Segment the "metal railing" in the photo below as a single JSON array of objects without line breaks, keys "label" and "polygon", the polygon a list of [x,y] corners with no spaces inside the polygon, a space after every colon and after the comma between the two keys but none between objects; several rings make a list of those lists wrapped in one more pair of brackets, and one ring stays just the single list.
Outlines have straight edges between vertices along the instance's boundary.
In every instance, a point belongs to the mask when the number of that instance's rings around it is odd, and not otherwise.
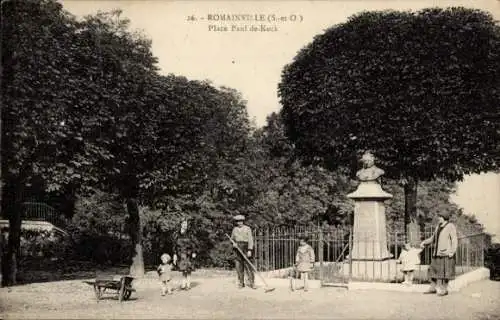
[{"label": "metal railing", "polygon": [[[315,252],[316,262],[311,278],[327,283],[331,282],[366,281],[397,282],[402,281],[403,275],[401,267],[397,262],[405,243],[405,233],[387,232],[387,246],[384,259],[375,263],[369,259],[350,259],[350,252],[355,257],[375,255],[380,254],[380,243],[363,237],[353,240],[349,229],[344,228],[305,226],[281,227],[281,228],[258,229],[254,231],[255,251],[254,257],[256,268],[260,271],[274,272],[279,277],[284,276],[295,263],[295,258],[299,243],[299,235],[306,235]],[[485,233],[479,233],[458,237],[458,247],[455,257],[456,266],[455,271],[458,275],[471,271],[484,265]],[[414,283],[428,283],[428,268],[432,258],[433,246],[427,246],[420,254],[421,263],[415,268]],[[427,226],[421,236],[428,239],[434,230],[433,226]]]},{"label": "metal railing", "polygon": [[22,219],[25,220],[46,221],[61,229],[65,229],[67,225],[67,221],[57,210],[50,206],[44,203],[38,202],[23,202],[22,205]]}]

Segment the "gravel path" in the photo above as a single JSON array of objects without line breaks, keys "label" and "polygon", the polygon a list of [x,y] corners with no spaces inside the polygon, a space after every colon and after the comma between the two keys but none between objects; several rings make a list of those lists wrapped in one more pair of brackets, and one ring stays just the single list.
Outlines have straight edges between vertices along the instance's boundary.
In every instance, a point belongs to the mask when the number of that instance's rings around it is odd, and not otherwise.
[{"label": "gravel path", "polygon": [[276,288],[274,292],[266,293],[261,289],[236,289],[234,278],[210,278],[197,276],[193,281],[194,288],[189,291],[175,291],[173,295],[161,297],[156,279],[144,279],[135,283],[137,290],[132,296],[131,300],[120,304],[113,295],[97,303],[91,287],[80,280],[32,284],[0,289],[0,308],[4,319],[84,319],[164,319],[168,318],[225,319],[279,319],[290,319],[294,318],[311,319],[500,319],[500,282],[488,281],[477,282],[457,293],[442,297],[411,293],[374,291],[349,291],[339,288],[330,288],[316,289],[308,292],[298,291],[292,293],[285,288]]}]

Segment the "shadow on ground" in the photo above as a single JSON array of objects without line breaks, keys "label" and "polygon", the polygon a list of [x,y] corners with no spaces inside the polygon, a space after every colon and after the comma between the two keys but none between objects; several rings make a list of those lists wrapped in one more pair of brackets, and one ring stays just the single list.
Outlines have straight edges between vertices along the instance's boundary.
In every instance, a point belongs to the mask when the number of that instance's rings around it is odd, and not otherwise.
[{"label": "shadow on ground", "polygon": [[[36,259],[22,261],[17,277],[17,284],[20,285],[68,280],[78,280],[93,279],[98,276],[109,275],[125,275],[129,274],[129,266],[125,265],[118,266],[102,265],[85,261],[60,260],[56,261]],[[198,277],[209,278],[225,276],[235,276],[233,270],[197,269],[193,274],[194,277]],[[156,266],[146,266],[145,271],[148,277],[153,278],[157,277],[156,270]],[[193,281],[192,286],[198,285],[196,281]]]},{"label": "shadow on ground", "polygon": [[[57,261],[47,260],[30,260],[22,262],[17,277],[17,284],[21,285],[33,283],[38,283],[67,280],[75,280],[96,278],[97,275],[106,274],[110,274],[125,275],[129,273],[129,266],[118,266],[100,265],[84,261],[67,261],[61,260]],[[147,271],[154,268],[150,267]]]}]

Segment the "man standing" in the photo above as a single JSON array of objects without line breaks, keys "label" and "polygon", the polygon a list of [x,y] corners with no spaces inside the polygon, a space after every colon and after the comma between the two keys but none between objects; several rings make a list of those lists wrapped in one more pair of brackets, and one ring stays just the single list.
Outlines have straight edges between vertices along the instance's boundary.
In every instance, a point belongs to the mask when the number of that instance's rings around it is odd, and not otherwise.
[{"label": "man standing", "polygon": [[239,288],[243,288],[245,286],[244,279],[244,274],[246,270],[248,278],[248,282],[249,287],[255,289],[254,280],[254,275],[252,270],[249,264],[237,249],[239,247],[242,253],[246,255],[249,260],[252,258],[252,254],[254,243],[251,228],[244,224],[245,217],[242,215],[238,215],[233,218],[237,224],[232,231],[231,237],[235,244],[233,244],[234,249],[235,253],[235,265],[238,277],[239,284]]}]

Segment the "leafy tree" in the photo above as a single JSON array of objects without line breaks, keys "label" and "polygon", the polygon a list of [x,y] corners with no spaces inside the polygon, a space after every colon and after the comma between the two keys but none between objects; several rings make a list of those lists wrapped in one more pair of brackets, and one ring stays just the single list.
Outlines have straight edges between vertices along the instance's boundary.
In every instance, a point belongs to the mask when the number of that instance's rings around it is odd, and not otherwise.
[{"label": "leafy tree", "polygon": [[99,91],[95,84],[81,72],[88,70],[78,62],[80,53],[78,46],[78,25],[74,18],[63,11],[60,4],[52,0],[34,1],[2,1],[2,59],[3,73],[2,90],[3,94],[2,127],[2,179],[5,186],[2,191],[2,212],[9,215],[9,247],[6,256],[4,283],[11,284],[16,282],[17,256],[20,240],[21,214],[21,204],[32,188],[37,185],[47,191],[57,190],[71,183],[89,185],[98,180],[94,168],[96,160],[108,157],[109,153],[105,149],[94,143],[96,134],[101,130],[100,124],[93,120],[96,102],[95,92]]},{"label": "leafy tree", "polygon": [[[216,157],[228,162],[238,148],[227,147],[227,143],[235,145],[246,137],[248,126],[245,105],[231,89],[216,89],[206,82],[193,82],[181,77],[161,77],[156,74],[156,59],[151,53],[151,42],[140,34],[129,32],[127,19],[120,18],[120,12],[100,13],[78,22],[63,11],[60,5],[53,1],[12,1],[4,12],[8,18],[4,34],[13,34],[14,38],[5,38],[2,56],[9,68],[3,71],[9,77],[2,84],[6,94],[7,109],[3,134],[10,145],[2,149],[3,166],[8,169],[6,195],[14,200],[3,203],[21,203],[26,187],[36,180],[48,191],[65,188],[69,185],[92,187],[117,193],[127,204],[129,230],[136,253],[131,272],[140,274],[144,271],[141,245],[140,204],[157,205],[159,195],[193,194],[202,190],[207,180],[206,170],[213,170],[218,164]],[[16,226],[20,227],[20,214],[11,214],[11,244],[15,245]],[[18,213],[17,208],[9,208],[9,212]]]},{"label": "leafy tree", "polygon": [[72,219],[72,229],[68,231],[74,233],[80,233],[88,235],[96,234],[97,235],[107,234],[119,236],[124,229],[124,221],[125,217],[123,204],[116,195],[111,194],[107,194],[101,191],[97,191],[90,195],[86,195],[85,197],[79,196],[76,205],[75,215]]},{"label": "leafy tree", "polygon": [[303,166],[293,158],[294,147],[288,140],[285,135],[283,123],[280,116],[274,113],[268,117],[266,125],[261,131],[256,133],[264,155],[258,174],[260,183],[258,196],[255,200],[253,206],[254,213],[249,217],[258,225],[279,225],[312,224],[327,222],[333,224],[343,223],[348,213],[352,211],[352,204],[346,196],[347,192],[351,186],[351,181],[342,168],[331,172],[318,165]]},{"label": "leafy tree", "polygon": [[461,180],[464,175],[498,169],[500,154],[499,140],[500,96],[500,28],[491,15],[480,10],[461,8],[429,8],[416,13],[388,11],[380,12],[363,12],[352,17],[345,23],[331,27],[300,51],[291,63],[284,68],[279,93],[283,107],[281,112],[288,136],[295,146],[297,155],[307,162],[322,161],[330,168],[354,164],[364,150],[372,150],[379,159],[387,177],[401,182],[405,192],[405,225],[416,224],[417,182],[441,178],[451,181]]},{"label": "leafy tree", "polygon": [[[96,145],[109,152],[109,157],[100,157],[95,167],[100,179],[93,185],[99,189],[118,194],[126,204],[130,236],[132,240],[134,253],[131,274],[142,275],[144,271],[141,242],[141,233],[139,206],[139,182],[138,175],[150,170],[150,161],[145,152],[154,144],[155,133],[148,129],[148,121],[155,117],[156,113],[151,110],[149,103],[159,103],[156,99],[154,83],[157,59],[151,54],[151,41],[139,33],[128,31],[130,20],[120,18],[121,11],[113,11],[108,13],[99,13],[93,16],[87,16],[79,25],[78,35],[80,39],[80,62],[89,69],[80,71],[94,81],[96,90],[92,92],[90,103],[98,103],[99,109],[91,120],[101,126],[101,130],[94,139]],[[91,98],[97,98],[98,102]]]},{"label": "leafy tree", "polygon": [[[433,228],[439,212],[448,212],[450,216],[455,217],[459,215],[460,209],[456,204],[450,201],[450,195],[455,192],[455,183],[449,182],[443,179],[436,179],[429,181],[423,181],[420,183],[419,190],[417,197],[417,214],[419,218],[420,229],[422,230],[429,227]],[[388,201],[386,212],[388,220],[388,226],[391,231],[404,232],[404,218],[401,214],[405,208],[405,200],[404,189],[397,180],[385,179],[385,189],[394,196]]]},{"label": "leafy tree", "polygon": [[130,237],[124,234],[125,228],[125,207],[119,197],[114,194],[109,194],[99,191],[95,191],[94,193],[83,196],[78,196],[75,206],[75,212],[70,224],[68,225],[67,230],[71,235],[74,246],[74,252],[80,261],[86,260],[101,263],[124,263],[129,261],[131,254],[131,244]]},{"label": "leafy tree", "polygon": [[[231,182],[228,178],[236,165],[242,161],[242,154],[245,150],[250,129],[246,109],[246,103],[236,91],[228,88],[214,88],[209,82],[189,81],[182,77],[170,76],[162,79],[164,85],[169,86],[163,92],[162,104],[165,112],[160,112],[148,126],[157,133],[156,145],[145,155],[156,160],[151,164],[154,169],[141,175],[141,193],[144,204],[163,211],[162,220],[170,220],[179,222],[174,224],[158,221],[165,228],[168,224],[169,232],[178,228],[182,217],[190,217],[192,227],[196,228],[200,238],[205,238],[208,250],[216,241],[221,221],[227,220],[231,199],[234,195]],[[200,255],[200,259],[209,258]]]}]

